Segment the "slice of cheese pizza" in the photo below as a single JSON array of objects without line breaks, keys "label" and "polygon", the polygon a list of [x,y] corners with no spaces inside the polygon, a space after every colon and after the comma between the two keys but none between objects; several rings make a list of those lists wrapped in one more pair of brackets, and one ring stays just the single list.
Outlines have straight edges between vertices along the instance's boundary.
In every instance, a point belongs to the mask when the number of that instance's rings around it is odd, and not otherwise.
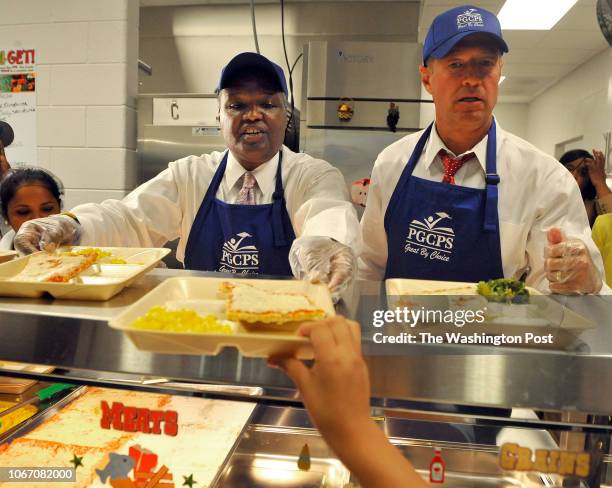
[{"label": "slice of cheese pizza", "polygon": [[227,300],[226,316],[228,320],[241,321],[245,322],[282,323],[320,319],[326,316],[325,311],[314,305],[308,297],[302,294],[297,294],[273,292],[252,285],[233,282],[223,282],[222,291],[226,294]]},{"label": "slice of cheese pizza", "polygon": [[11,278],[13,281],[56,282],[67,282],[89,267],[95,262],[97,258],[95,253],[79,255],[71,255],[67,253],[48,253],[43,251],[30,256],[26,265],[20,273]]}]

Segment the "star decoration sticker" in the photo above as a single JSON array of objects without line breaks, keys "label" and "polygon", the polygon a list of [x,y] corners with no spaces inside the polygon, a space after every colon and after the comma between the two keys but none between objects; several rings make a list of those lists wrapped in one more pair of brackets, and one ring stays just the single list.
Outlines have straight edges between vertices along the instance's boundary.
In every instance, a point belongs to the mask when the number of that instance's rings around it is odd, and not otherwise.
[{"label": "star decoration sticker", "polygon": [[183,476],[184,480],[182,486],[188,486],[191,488],[193,488],[193,486],[196,482],[193,478],[193,474],[191,474],[187,477],[188,476]]},{"label": "star decoration sticker", "polygon": [[71,461],[70,462],[74,465],[75,471],[79,466],[83,466],[82,460],[83,458],[82,456],[80,457],[75,454],[73,454],[73,457]]}]

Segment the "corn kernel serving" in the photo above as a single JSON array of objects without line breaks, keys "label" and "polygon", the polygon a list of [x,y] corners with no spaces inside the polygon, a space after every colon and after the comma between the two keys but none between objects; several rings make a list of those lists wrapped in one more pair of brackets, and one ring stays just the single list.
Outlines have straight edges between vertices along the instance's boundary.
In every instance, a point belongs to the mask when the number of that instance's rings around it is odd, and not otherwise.
[{"label": "corn kernel serving", "polygon": [[88,248],[71,251],[66,252],[63,254],[71,256],[86,255],[90,255],[94,254],[96,257],[96,262],[98,262],[104,258],[109,258],[103,261],[107,264],[127,264],[126,260],[122,258],[114,257],[110,251],[105,251],[99,248],[93,248]]},{"label": "corn kernel serving", "polygon": [[208,315],[204,317],[191,310],[187,309],[169,310],[165,307],[161,306],[154,306],[143,316],[135,320],[131,325],[134,328],[180,332],[215,333],[220,333],[229,334],[233,332],[231,325],[226,321],[220,321],[213,315]]}]

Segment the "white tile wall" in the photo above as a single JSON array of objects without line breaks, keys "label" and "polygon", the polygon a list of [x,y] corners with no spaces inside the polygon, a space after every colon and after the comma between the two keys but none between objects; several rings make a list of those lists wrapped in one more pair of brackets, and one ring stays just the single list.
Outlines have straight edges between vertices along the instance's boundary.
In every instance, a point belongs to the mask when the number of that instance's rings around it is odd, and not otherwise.
[{"label": "white tile wall", "polygon": [[49,169],[59,177],[67,188],[90,189],[130,190],[135,186],[137,167],[137,156],[135,151],[120,149],[66,148],[51,148]]},{"label": "white tile wall", "polygon": [[89,147],[110,147],[135,149],[136,137],[136,111],[126,106],[114,106],[110,107],[88,107],[87,112],[86,145]]},{"label": "white tile wall", "polygon": [[91,22],[89,25],[88,50],[87,61],[93,63],[126,62],[127,58],[128,27],[126,21],[108,21],[104,22]]},{"label": "white tile wall", "polygon": [[51,66],[45,65],[36,65],[36,102],[38,106],[42,106],[49,105],[50,87],[50,78]]},{"label": "white tile wall", "polygon": [[[130,19],[134,19],[127,33],[127,60],[138,60],[139,56],[139,25],[140,11],[138,2],[130,2],[128,15]],[[130,107],[137,108],[137,98],[139,90],[138,79],[138,64],[128,62],[126,67],[127,71],[127,83],[128,99],[127,103]]]},{"label": "white tile wall", "polygon": [[85,132],[86,122],[86,107],[38,107],[37,114],[38,145],[54,147],[69,146],[84,147],[86,141]]},{"label": "white tile wall", "polygon": [[52,6],[53,1],[45,0],[32,0],[25,2],[18,0],[2,0],[2,15],[0,15],[0,24],[24,24],[48,22],[51,16]]},{"label": "white tile wall", "polygon": [[121,198],[135,186],[137,170],[136,143],[136,112],[139,4],[137,0],[0,0],[0,46],[36,47],[37,79],[37,121],[38,165],[54,172],[63,182],[66,189],[65,207],[69,208],[81,203],[102,201],[107,198]]},{"label": "white tile wall", "polygon": [[126,63],[118,63],[114,64],[93,64],[59,65],[53,66],[51,74],[51,87],[50,102],[54,105],[124,105],[127,100],[127,89],[126,82],[127,76]]},{"label": "white tile wall", "polygon": [[36,64],[74,63],[87,63],[87,23],[58,23],[54,24],[46,23],[44,24],[35,24],[13,25],[0,29],[0,44],[8,46],[36,47]]},{"label": "white tile wall", "polygon": [[138,0],[42,0],[52,4],[51,13],[52,19],[57,22],[76,21],[117,20],[128,20],[128,7],[129,3],[138,3]]},{"label": "white tile wall", "polygon": [[50,169],[50,153],[51,149],[48,147],[40,147],[39,145],[38,149],[37,158],[38,158],[37,165],[38,166],[43,168]]}]

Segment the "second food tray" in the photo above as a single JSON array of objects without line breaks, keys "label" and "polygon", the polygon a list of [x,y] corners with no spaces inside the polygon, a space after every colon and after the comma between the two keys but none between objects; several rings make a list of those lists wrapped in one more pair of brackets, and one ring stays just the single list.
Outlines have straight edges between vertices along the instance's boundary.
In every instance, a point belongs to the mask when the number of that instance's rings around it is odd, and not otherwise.
[{"label": "second food tray", "polygon": [[125,332],[139,349],[159,353],[201,355],[215,355],[228,345],[237,348],[244,357],[267,357],[271,355],[296,355],[302,358],[312,357],[312,351],[308,340],[295,334],[296,324],[267,324],[263,326],[238,324],[232,333],[204,332],[181,332],[136,328],[132,326],[135,320],[145,315],[153,306],[167,306],[173,308],[195,308],[200,315],[211,314],[223,319],[225,300],[220,290],[224,282],[244,283],[272,292],[304,295],[313,304],[324,311],[328,317],[335,314],[329,290],[325,285],[292,280],[242,279],[198,277],[175,277],[167,280],[143,297],[122,313],[108,322],[111,327]]}]

